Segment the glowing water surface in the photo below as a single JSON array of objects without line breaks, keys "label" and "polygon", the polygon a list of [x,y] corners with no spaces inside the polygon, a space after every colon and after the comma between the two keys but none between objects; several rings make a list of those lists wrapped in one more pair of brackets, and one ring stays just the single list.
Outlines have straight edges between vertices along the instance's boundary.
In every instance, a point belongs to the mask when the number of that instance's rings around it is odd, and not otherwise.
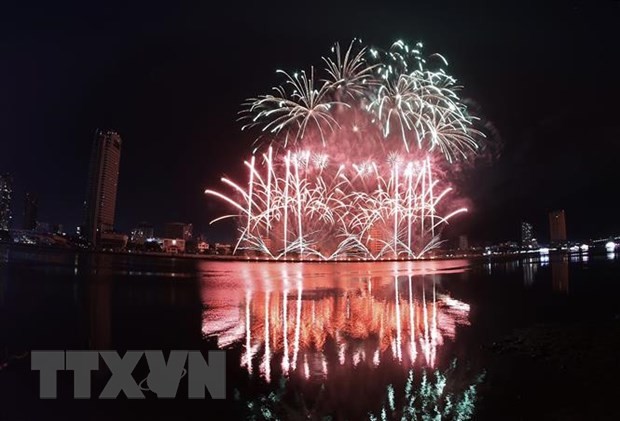
[{"label": "glowing water surface", "polygon": [[295,264],[265,263],[231,264],[228,276],[205,274],[202,283],[202,299],[204,306],[202,331],[205,337],[216,337],[218,346],[225,349],[236,343],[242,344],[243,350],[239,363],[250,375],[257,375],[269,383],[275,373],[308,379],[327,378],[334,373],[350,371],[360,365],[374,368],[385,362],[395,363],[405,369],[416,366],[435,367],[437,363],[437,351],[446,341],[455,339],[457,327],[469,325],[469,305],[450,296],[439,282],[439,275],[459,273],[467,270],[467,261],[444,261],[331,264]]}]

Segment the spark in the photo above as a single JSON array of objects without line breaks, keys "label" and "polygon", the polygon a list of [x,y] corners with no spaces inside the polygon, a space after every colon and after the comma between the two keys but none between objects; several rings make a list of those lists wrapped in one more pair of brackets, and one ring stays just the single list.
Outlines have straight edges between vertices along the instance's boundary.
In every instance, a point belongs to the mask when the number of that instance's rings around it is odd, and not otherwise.
[{"label": "spark", "polygon": [[450,187],[436,193],[438,181],[431,181],[432,167],[430,159],[410,160],[400,154],[393,154],[385,163],[365,162],[337,165],[329,156],[313,154],[307,150],[289,151],[281,164],[268,159],[260,166],[254,158],[247,166],[250,172],[248,187],[244,189],[235,183],[227,182],[233,192],[230,196],[211,190],[205,192],[233,205],[242,221],[238,246],[240,250],[263,252],[276,259],[292,256],[314,259],[329,260],[351,257],[378,259],[401,257],[418,258],[440,244],[435,231],[457,214],[465,212],[463,207],[443,215],[436,211],[451,191]]},{"label": "spark", "polygon": [[227,203],[234,211],[215,220],[238,218],[239,236],[235,249],[276,259],[289,258],[332,260],[355,258],[374,259],[421,257],[440,245],[441,227],[467,209],[455,209],[446,201],[452,190],[443,176],[449,171],[446,167],[458,161],[468,159],[478,152],[483,136],[474,126],[475,121],[460,98],[458,81],[447,72],[448,61],[440,54],[425,55],[421,41],[412,46],[399,39],[387,51],[367,46],[355,38],[346,48],[335,42],[329,55],[322,58],[324,68],[289,72],[277,70],[284,82],[268,94],[249,99],[241,111],[244,129],[257,129],[258,135],[251,159],[244,163],[249,171],[247,184],[221,179],[230,190],[229,195],[209,188],[205,193]]},{"label": "spark", "polygon": [[[429,150],[438,149],[449,162],[466,157],[477,149],[482,133],[472,127],[474,121],[456,93],[461,89],[455,78],[446,73],[447,61],[440,53],[432,54],[428,60],[423,57],[422,42],[411,48],[400,39],[386,51],[367,47],[355,38],[345,51],[337,42],[332,48],[332,55],[322,58],[325,67],[317,78],[315,68],[291,73],[281,70],[276,72],[284,77],[284,83],[273,88],[273,93],[248,99],[241,113],[243,120],[249,120],[243,128],[260,127],[259,139],[267,139],[268,145],[276,144],[285,148],[291,143],[296,144],[306,140],[320,139],[323,146],[340,141],[342,132],[347,128],[346,121],[352,113],[361,119],[372,122],[384,139],[399,138],[407,150],[414,148]],[[361,132],[359,125],[354,125],[353,132]],[[435,67],[429,62],[439,62]],[[374,133],[364,133],[373,138]]]}]

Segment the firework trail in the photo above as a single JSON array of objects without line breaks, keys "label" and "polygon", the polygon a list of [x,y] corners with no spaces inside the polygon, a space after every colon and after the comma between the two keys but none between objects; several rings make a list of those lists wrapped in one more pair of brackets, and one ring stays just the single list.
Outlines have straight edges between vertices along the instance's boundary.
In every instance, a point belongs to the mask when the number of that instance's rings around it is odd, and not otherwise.
[{"label": "firework trail", "polygon": [[330,56],[322,58],[325,65],[320,77],[315,69],[292,73],[277,71],[284,76],[284,83],[272,89],[272,93],[247,100],[242,111],[243,129],[256,129],[259,134],[254,155],[245,164],[248,169],[248,185],[240,185],[226,178],[221,180],[234,192],[227,195],[210,189],[205,192],[229,203],[235,212],[216,219],[235,218],[239,220],[239,237],[235,250],[251,250],[270,258],[313,258],[327,260],[347,258],[418,258],[438,245],[440,227],[466,208],[447,210],[442,201],[451,190],[441,176],[448,164],[475,155],[482,134],[473,127],[474,120],[458,97],[456,80],[445,71],[446,61],[440,54],[424,59],[420,42],[413,49],[400,41],[384,52],[366,47],[358,40],[354,40],[345,51],[336,43]]}]

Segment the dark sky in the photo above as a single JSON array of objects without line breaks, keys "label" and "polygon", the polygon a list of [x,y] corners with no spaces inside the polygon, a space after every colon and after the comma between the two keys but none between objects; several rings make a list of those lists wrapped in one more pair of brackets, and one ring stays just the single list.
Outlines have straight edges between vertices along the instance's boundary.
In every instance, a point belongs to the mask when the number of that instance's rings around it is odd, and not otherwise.
[{"label": "dark sky", "polygon": [[252,138],[241,132],[236,119],[240,103],[247,97],[266,92],[277,81],[274,70],[307,68],[318,63],[334,42],[360,37],[369,44],[387,48],[394,40],[424,41],[426,53],[441,52],[449,59],[451,71],[465,87],[462,96],[475,100],[485,118],[495,124],[503,141],[500,157],[464,177],[459,190],[472,201],[471,211],[450,228],[448,235],[469,234],[472,240],[517,239],[521,219],[533,221],[538,237],[547,238],[547,212],[556,208],[566,209],[569,236],[578,239],[620,232],[620,202],[615,196],[620,154],[620,28],[620,1],[490,2],[490,7],[467,1],[392,2],[363,0],[352,2],[248,2],[142,3],[113,1],[45,2],[4,6],[0,15],[0,171],[13,174],[16,192],[13,208],[17,225],[21,224],[24,192],[36,192],[40,200],[39,220],[63,224],[71,233],[81,221],[89,154],[95,127],[115,128],[124,139],[117,210],[117,229],[128,230],[143,219],[156,225],[175,220],[193,222],[198,232],[205,232],[218,240],[228,228],[208,228],[208,223],[222,208],[202,195],[205,187],[219,187],[219,176],[241,174],[241,158],[248,156]]}]

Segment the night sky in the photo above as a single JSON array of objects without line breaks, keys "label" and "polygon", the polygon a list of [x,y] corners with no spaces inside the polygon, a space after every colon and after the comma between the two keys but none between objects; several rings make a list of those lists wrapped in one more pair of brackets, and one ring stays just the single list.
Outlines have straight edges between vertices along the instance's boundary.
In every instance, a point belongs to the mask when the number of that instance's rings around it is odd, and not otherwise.
[{"label": "night sky", "polygon": [[0,14],[0,173],[11,172],[15,186],[14,213],[16,226],[21,226],[25,191],[39,195],[39,220],[63,224],[69,233],[81,222],[90,148],[95,128],[116,128],[123,140],[117,211],[117,229],[127,231],[142,220],[152,222],[158,230],[165,221],[187,221],[216,241],[231,235],[230,226],[209,227],[207,223],[224,209],[203,194],[205,187],[220,187],[219,176],[243,177],[242,158],[248,157],[253,136],[241,132],[236,117],[243,99],[267,92],[277,81],[275,69],[295,70],[316,65],[336,40],[347,44],[355,36],[369,44],[386,48],[399,39],[424,42],[426,53],[440,52],[449,59],[451,72],[465,87],[460,96],[475,101],[482,116],[496,126],[501,144],[497,158],[462,176],[458,192],[471,200],[471,211],[450,226],[447,235],[469,234],[471,241],[518,239],[520,220],[531,220],[540,239],[548,239],[547,213],[555,208],[566,210],[569,237],[574,240],[620,233],[620,200],[616,199],[620,149],[620,2],[615,1],[509,2],[497,2],[492,6],[476,6],[470,1],[421,3],[412,0],[398,2],[376,1],[334,2],[215,2],[126,4],[118,1],[46,2],[5,6]]}]

